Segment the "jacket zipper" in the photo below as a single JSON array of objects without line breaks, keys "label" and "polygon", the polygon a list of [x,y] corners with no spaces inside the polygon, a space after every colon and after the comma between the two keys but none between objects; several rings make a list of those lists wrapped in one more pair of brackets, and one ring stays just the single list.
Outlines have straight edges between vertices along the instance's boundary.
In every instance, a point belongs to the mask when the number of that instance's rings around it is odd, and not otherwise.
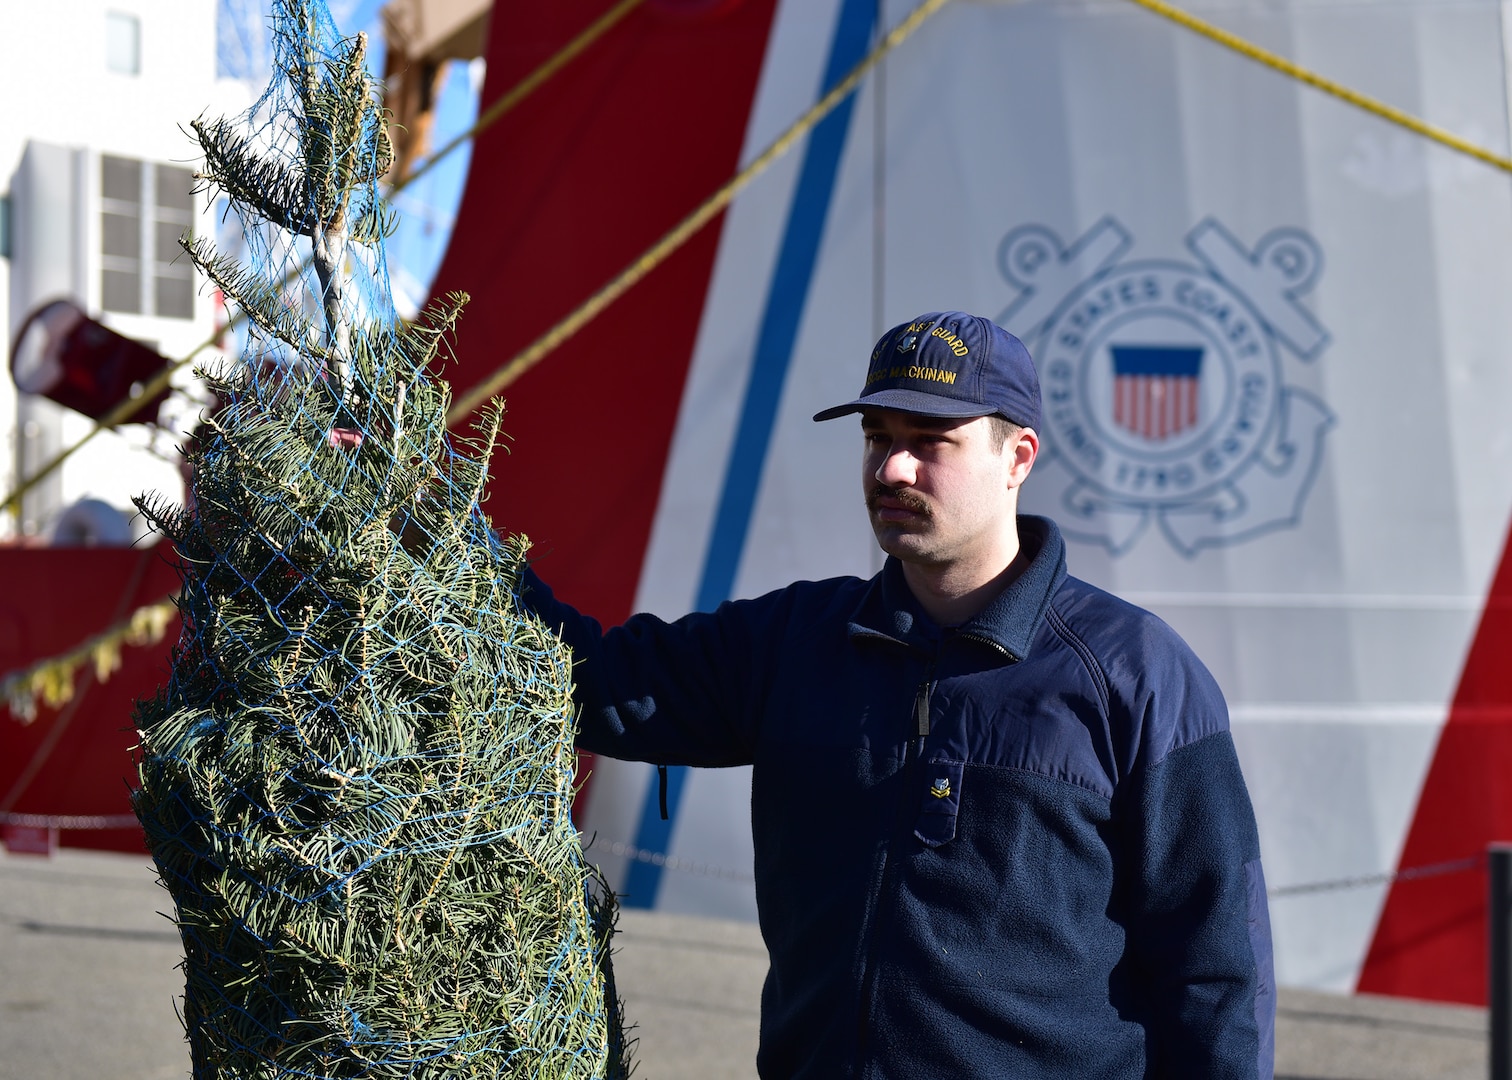
[{"label": "jacket zipper", "polygon": [[969,632],[958,632],[961,638],[985,645],[991,648],[1014,662],[1021,661],[1021,657],[997,642],[986,636]]},{"label": "jacket zipper", "polygon": [[916,691],[912,711],[913,733],[905,745],[905,759],[901,771],[903,787],[892,835],[884,852],[884,861],[872,923],[866,966],[863,971],[854,1076],[863,1077],[869,1040],[869,1025],[873,1004],[880,933],[884,915],[883,907],[891,899],[895,860],[892,856],[892,846],[904,834],[910,805],[916,804],[914,774],[930,729],[930,707],[932,694],[934,661],[932,658]]}]

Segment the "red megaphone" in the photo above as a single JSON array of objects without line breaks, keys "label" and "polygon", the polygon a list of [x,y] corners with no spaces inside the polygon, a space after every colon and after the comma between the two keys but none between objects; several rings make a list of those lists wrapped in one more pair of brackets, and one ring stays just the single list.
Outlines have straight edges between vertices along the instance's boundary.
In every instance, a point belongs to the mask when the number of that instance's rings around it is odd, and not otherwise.
[{"label": "red megaphone", "polygon": [[[131,396],[133,385],[144,384],[168,365],[169,361],[154,350],[116,332],[89,317],[77,304],[65,298],[44,304],[30,313],[22,324],[11,351],[11,369],[16,386],[24,393],[40,395],[99,421]],[[127,422],[155,422],[158,408],[169,395],[167,387],[140,405]]]}]

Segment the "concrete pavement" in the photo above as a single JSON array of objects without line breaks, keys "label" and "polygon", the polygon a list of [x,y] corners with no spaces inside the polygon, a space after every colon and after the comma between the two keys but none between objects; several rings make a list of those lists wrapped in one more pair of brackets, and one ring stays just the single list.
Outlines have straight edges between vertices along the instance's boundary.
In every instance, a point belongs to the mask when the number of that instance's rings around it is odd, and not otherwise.
[{"label": "concrete pavement", "polygon": [[[172,906],[143,858],[64,850],[49,859],[0,854],[0,1080],[170,1080],[188,1075],[188,1055],[174,1005],[181,988],[178,935],[161,914]],[[753,925],[637,911],[622,914],[615,969],[639,1043],[637,1080],[734,1080],[753,1076],[759,992],[766,956]],[[1359,996],[1349,997],[1283,989],[1278,1012],[1278,1078],[1289,1080],[1482,1080],[1487,1076],[1485,1010]]]}]

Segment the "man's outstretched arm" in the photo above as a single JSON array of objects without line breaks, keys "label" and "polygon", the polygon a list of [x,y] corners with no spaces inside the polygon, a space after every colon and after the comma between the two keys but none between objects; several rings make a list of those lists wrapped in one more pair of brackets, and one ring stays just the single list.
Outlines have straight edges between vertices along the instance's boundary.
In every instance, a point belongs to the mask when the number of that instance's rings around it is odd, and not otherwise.
[{"label": "man's outstretched arm", "polygon": [[723,766],[749,763],[760,699],[753,621],[771,617],[772,602],[754,601],[726,604],[713,614],[695,613],[670,623],[643,613],[610,630],[558,600],[533,571],[527,571],[521,586],[523,604],[562,637],[574,654],[574,699],[579,709],[578,746],[610,757],[664,764]]}]

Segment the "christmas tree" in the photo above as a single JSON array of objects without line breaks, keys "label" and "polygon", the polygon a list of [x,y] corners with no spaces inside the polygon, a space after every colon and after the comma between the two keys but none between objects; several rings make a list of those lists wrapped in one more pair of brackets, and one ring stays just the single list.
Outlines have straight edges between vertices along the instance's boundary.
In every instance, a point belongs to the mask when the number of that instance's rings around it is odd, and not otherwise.
[{"label": "christmas tree", "polygon": [[628,1066],[608,958],[613,902],[586,862],[569,816],[573,757],[569,653],[518,601],[526,541],[499,541],[479,507],[503,407],[491,405],[465,440],[447,434],[448,388],[433,375],[464,298],[451,296],[406,325],[394,318],[382,246],[392,224],[376,187],[390,160],[386,123],[365,69],[365,39],[339,37],[320,0],[284,0],[275,6],[273,83],[243,117],[193,124],[205,161],[203,180],[238,216],[251,259],[238,263],[202,240],[185,243],[191,258],[248,320],[241,363],[204,375],[222,403],[192,442],[189,507],[140,506],[177,549],[183,565],[182,630],[167,687],[138,708],[141,787],[134,801],[185,945],[184,1017],[196,1077],[623,1077]]}]

